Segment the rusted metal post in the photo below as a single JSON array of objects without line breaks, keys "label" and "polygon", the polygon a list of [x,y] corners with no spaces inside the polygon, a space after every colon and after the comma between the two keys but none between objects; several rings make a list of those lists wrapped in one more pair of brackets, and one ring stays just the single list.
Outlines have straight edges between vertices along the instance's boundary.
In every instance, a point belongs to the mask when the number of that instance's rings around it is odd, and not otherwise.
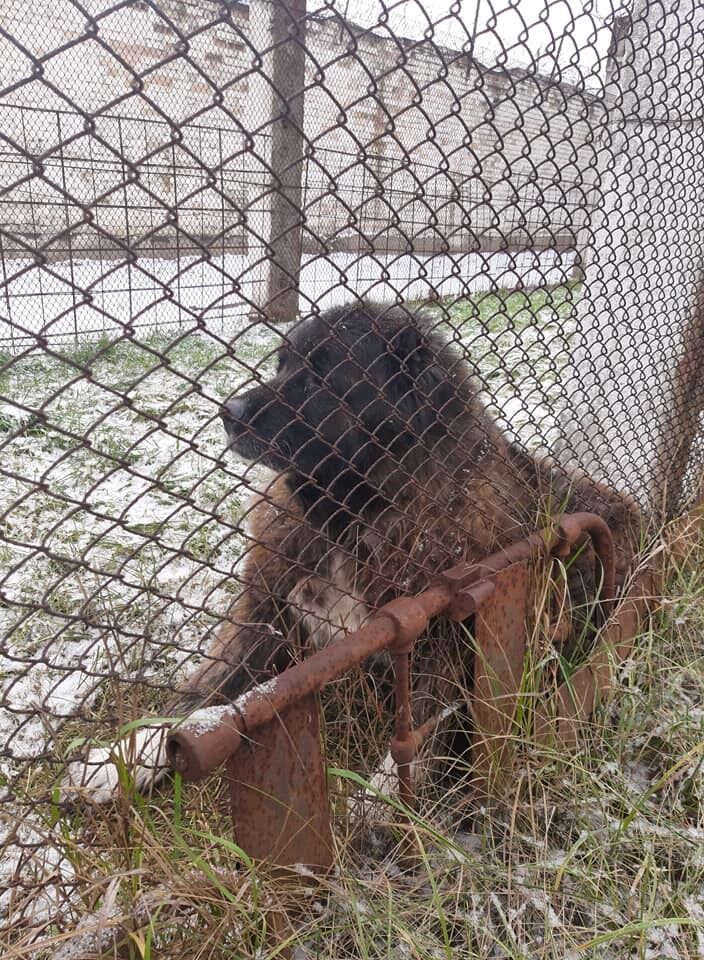
[{"label": "rusted metal post", "polygon": [[399,789],[399,798],[406,807],[411,808],[414,798],[412,775],[412,763],[415,756],[416,746],[414,741],[410,699],[410,671],[411,651],[393,654],[396,696],[395,713],[396,711],[394,736],[391,743],[391,754],[397,766]]},{"label": "rusted metal post", "polygon": [[282,866],[301,865],[323,872],[331,867],[333,855],[325,766],[321,744],[321,720],[317,694],[310,694],[291,706],[280,716],[259,727],[253,736],[244,740],[237,753],[228,760],[226,778],[229,785],[236,840],[253,858]]},{"label": "rusted metal post", "polygon": [[[412,764],[416,754],[418,744],[414,735],[411,708],[411,657],[416,639],[425,628],[430,617],[428,611],[434,609],[435,594],[428,590],[423,598],[397,599],[384,607],[386,614],[395,623],[395,637],[391,649],[395,678],[395,726],[390,748],[391,755],[397,766],[400,799],[408,809],[412,809],[414,798]],[[448,591],[443,587],[438,595],[447,601]]]},{"label": "rusted metal post", "polygon": [[474,679],[471,704],[474,727],[472,755],[473,777],[473,793],[480,804],[505,795],[515,746],[513,727],[523,668],[526,644],[526,622],[528,587],[528,566],[525,560],[496,573],[492,578],[492,589],[478,609],[475,619],[475,656]]},{"label": "rusted metal post", "polygon": [[535,713],[533,728],[534,741],[544,744],[554,742],[568,748],[576,745],[580,724],[591,716],[611,682],[614,668],[628,656],[639,628],[661,584],[661,579],[653,569],[647,569],[634,578],[626,594],[600,632],[597,644],[587,660],[568,679],[562,683],[549,701],[539,705]]}]

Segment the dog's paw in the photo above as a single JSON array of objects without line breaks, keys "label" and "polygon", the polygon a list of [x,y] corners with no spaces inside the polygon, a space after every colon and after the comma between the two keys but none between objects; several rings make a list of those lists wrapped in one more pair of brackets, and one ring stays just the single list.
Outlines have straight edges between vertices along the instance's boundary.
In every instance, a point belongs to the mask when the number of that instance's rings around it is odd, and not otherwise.
[{"label": "dog's paw", "polygon": [[[365,792],[367,796],[377,798],[380,793],[391,797],[395,799],[398,793],[398,767],[390,752],[385,755],[382,765],[379,766],[371,777],[369,783],[371,790],[367,789]],[[411,778],[415,773],[415,764],[411,763]]]},{"label": "dog's paw", "polygon": [[[391,754],[387,753],[380,765],[368,780],[368,785],[348,798],[347,803],[349,817],[353,821],[381,813],[391,800],[392,805],[398,801],[398,767]],[[415,764],[411,764],[411,776],[415,776]]]},{"label": "dog's paw", "polygon": [[98,804],[107,804],[118,795],[120,784],[120,769],[126,770],[137,790],[144,791],[149,789],[165,776],[168,770],[165,747],[166,731],[162,728],[147,728],[138,729],[129,737],[108,748],[92,748],[85,759],[71,762],[67,767],[61,786],[61,796],[65,801],[86,800]]}]

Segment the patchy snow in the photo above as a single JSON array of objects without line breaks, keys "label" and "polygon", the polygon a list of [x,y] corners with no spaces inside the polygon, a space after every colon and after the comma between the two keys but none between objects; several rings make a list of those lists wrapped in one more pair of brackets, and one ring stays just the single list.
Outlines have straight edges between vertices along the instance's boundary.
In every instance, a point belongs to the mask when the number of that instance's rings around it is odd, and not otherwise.
[{"label": "patchy snow", "polygon": [[275,677],[258,685],[240,695],[234,702],[233,706],[237,711],[245,713],[249,702],[256,699],[267,699],[273,696],[277,688],[278,679]]},{"label": "patchy snow", "polygon": [[[144,352],[117,358],[91,361],[90,377],[72,383],[81,371],[55,358],[33,355],[12,365],[2,387],[6,396],[0,440],[4,481],[0,488],[5,540],[2,546],[0,628],[6,638],[0,660],[2,694],[6,710],[0,719],[0,739],[7,753],[22,761],[46,754],[55,720],[84,712],[98,694],[103,679],[117,673],[145,680],[160,674],[167,678],[203,646],[203,637],[232,600],[232,572],[245,544],[239,520],[242,503],[266,473],[225,458],[222,430],[217,413],[217,404],[250,375],[248,363],[239,364],[203,339],[196,344],[212,368],[200,377],[199,364],[187,355],[166,369]],[[248,344],[253,364],[271,343],[270,339]],[[38,424],[30,411],[44,411],[47,422]],[[192,377],[199,377],[201,393],[191,391]]]},{"label": "patchy snow", "polygon": [[[7,713],[0,723],[0,737],[8,753],[16,759],[25,760],[40,756],[45,750],[47,739],[47,727],[44,721],[47,716],[56,719],[73,715],[85,703],[89,703],[95,692],[95,683],[90,678],[96,654],[92,650],[92,641],[86,638],[83,642],[71,642],[61,636],[42,662],[22,664],[18,670],[16,650],[0,657],[0,674],[7,678],[3,691],[4,706]],[[7,772],[8,766],[4,761],[0,766],[0,772]]]},{"label": "patchy snow", "polygon": [[119,889],[119,878],[115,878],[110,883],[100,906],[96,912],[85,916],[80,920],[74,935],[69,940],[60,944],[53,954],[51,960],[81,960],[87,955],[103,956],[107,953],[115,952],[122,930],[118,922],[121,914],[117,901],[117,893]]},{"label": "patchy snow", "polygon": [[234,705],[219,705],[199,709],[190,714],[187,719],[180,724],[180,728],[188,731],[192,733],[196,736],[203,736],[216,729],[222,723],[225,718],[234,717],[236,712]]},{"label": "patchy snow", "polygon": [[60,912],[72,890],[75,874],[73,865],[61,850],[61,843],[45,826],[38,817],[24,813],[16,816],[4,803],[0,809],[0,846],[4,853],[0,860],[0,918],[12,915],[15,921],[30,925],[42,923]]}]

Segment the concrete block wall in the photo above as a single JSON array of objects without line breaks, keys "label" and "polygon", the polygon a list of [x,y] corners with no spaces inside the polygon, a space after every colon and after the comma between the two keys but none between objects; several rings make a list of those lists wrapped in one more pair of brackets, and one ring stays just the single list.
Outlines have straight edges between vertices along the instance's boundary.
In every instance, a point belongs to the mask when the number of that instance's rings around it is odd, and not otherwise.
[{"label": "concrete block wall", "polygon": [[[0,4],[6,29],[18,42],[0,44],[0,123],[9,140],[0,146],[3,186],[11,187],[0,199],[0,223],[6,249],[49,243],[48,254],[59,257],[82,250],[107,255],[114,236],[119,257],[122,244],[171,252],[202,246],[225,250],[246,248],[248,214],[266,199],[269,174],[257,151],[268,122],[251,101],[259,52],[267,40],[255,34],[246,4],[191,3],[161,0],[160,13],[138,1],[109,13],[109,4],[92,0],[88,23],[68,0],[4,0]],[[602,121],[603,103],[593,95],[520,70],[488,69],[457,52],[367,32],[339,19],[310,18],[307,25],[305,128],[309,157],[305,171],[304,246],[352,249],[367,237],[380,249],[448,249],[456,251],[510,247],[572,246],[589,216],[589,197],[596,171],[595,133]],[[280,109],[291,91],[281,91]]]}]

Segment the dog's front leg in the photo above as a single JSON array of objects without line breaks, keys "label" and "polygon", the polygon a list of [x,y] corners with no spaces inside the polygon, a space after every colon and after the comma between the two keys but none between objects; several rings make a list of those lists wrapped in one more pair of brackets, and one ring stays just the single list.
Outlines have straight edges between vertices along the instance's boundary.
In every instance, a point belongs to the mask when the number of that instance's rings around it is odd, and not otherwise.
[{"label": "dog's front leg", "polygon": [[[290,663],[291,652],[285,634],[275,625],[281,622],[280,611],[273,599],[248,591],[235,601],[226,620],[221,624],[205,659],[195,673],[167,704],[163,712],[168,718],[181,718],[210,703],[229,702],[246,690],[284,668]],[[147,718],[125,737],[113,745],[91,748],[86,757],[68,764],[62,783],[63,799],[84,799],[101,804],[110,802],[118,794],[121,768],[127,773],[135,787],[141,791],[149,789],[164,777],[168,771],[165,749],[167,729],[164,725],[150,726]]]}]

